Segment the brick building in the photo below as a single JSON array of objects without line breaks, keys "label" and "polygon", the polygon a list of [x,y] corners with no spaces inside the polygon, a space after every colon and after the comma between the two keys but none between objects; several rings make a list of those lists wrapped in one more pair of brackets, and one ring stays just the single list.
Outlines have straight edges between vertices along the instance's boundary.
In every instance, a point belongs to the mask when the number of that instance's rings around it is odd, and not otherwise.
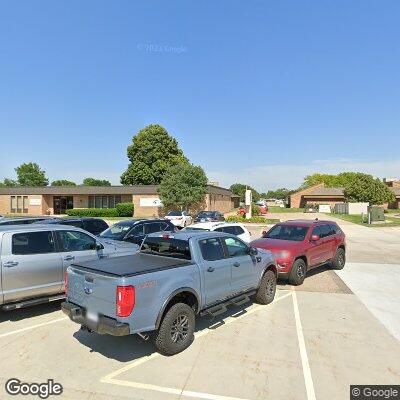
[{"label": "brick building", "polygon": [[[339,187],[333,188],[325,187],[324,183],[321,183],[296,192],[290,196],[290,208],[302,208],[309,204],[327,204],[333,206],[337,203],[341,203],[345,202],[344,192],[344,188]],[[400,181],[384,181],[394,193],[396,197],[395,203],[390,204],[385,204],[384,207],[389,208],[400,208]]]},{"label": "brick building", "polygon": [[[142,217],[158,216],[161,211],[161,204],[156,185],[142,185],[140,186],[83,186],[59,187],[55,186],[39,187],[0,187],[0,214],[43,215],[64,214],[67,209],[80,208],[113,208],[117,204],[123,202],[134,202],[135,216]],[[236,206],[237,199],[230,190],[218,186],[208,185],[202,209],[207,210],[217,210],[226,213]]]}]

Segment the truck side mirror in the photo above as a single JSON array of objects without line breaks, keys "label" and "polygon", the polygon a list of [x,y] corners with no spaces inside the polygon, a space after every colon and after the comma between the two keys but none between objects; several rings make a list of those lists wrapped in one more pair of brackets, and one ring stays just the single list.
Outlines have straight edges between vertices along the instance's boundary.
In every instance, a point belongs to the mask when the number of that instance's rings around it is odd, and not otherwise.
[{"label": "truck side mirror", "polygon": [[251,256],[255,256],[258,255],[258,249],[254,247],[250,247],[249,252],[249,253]]}]

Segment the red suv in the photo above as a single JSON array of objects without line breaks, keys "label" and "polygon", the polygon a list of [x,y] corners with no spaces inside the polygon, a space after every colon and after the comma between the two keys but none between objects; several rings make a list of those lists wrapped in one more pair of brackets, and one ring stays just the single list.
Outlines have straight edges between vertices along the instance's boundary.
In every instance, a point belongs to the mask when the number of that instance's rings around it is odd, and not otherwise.
[{"label": "red suv", "polygon": [[262,238],[251,242],[252,246],[270,251],[274,254],[277,264],[279,276],[288,279],[291,284],[296,285],[302,284],[308,270],[326,263],[330,262],[334,269],[342,269],[345,264],[345,254],[346,248],[345,235],[336,223],[331,221],[307,220],[294,220],[278,224],[273,227],[267,232],[263,232]]}]

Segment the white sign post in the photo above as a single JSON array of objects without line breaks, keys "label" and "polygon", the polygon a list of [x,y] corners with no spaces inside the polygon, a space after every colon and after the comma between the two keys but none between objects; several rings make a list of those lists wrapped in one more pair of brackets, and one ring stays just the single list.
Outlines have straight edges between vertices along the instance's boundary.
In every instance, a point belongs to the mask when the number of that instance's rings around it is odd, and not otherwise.
[{"label": "white sign post", "polygon": [[248,189],[246,189],[245,193],[245,197],[246,215],[246,219],[251,218],[252,214],[252,191]]}]

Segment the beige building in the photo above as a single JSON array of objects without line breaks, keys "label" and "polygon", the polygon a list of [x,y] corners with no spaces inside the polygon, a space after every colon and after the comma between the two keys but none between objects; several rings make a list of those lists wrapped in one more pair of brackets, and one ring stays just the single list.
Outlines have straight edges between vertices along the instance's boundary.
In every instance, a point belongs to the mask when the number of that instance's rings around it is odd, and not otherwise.
[{"label": "beige building", "polygon": [[[309,204],[327,204],[333,206],[337,203],[345,203],[344,188],[339,187],[333,188],[325,187],[324,182],[307,188],[294,193],[290,197],[290,208],[302,208]],[[392,181],[388,182],[384,181],[394,193],[396,198],[395,202],[391,204],[384,204],[384,208],[392,208],[396,209],[400,208],[400,181]]]},{"label": "beige building", "polygon": [[[133,202],[135,216],[142,217],[158,216],[163,212],[156,185],[144,185],[142,186],[106,186],[102,187],[92,186],[83,186],[59,187],[55,186],[39,187],[0,187],[0,214],[42,215],[65,214],[66,210],[75,208],[114,208],[116,204],[123,202]],[[236,206],[237,196],[233,196],[231,190],[208,184],[204,202],[199,208],[206,210],[217,210],[226,213]]]}]

